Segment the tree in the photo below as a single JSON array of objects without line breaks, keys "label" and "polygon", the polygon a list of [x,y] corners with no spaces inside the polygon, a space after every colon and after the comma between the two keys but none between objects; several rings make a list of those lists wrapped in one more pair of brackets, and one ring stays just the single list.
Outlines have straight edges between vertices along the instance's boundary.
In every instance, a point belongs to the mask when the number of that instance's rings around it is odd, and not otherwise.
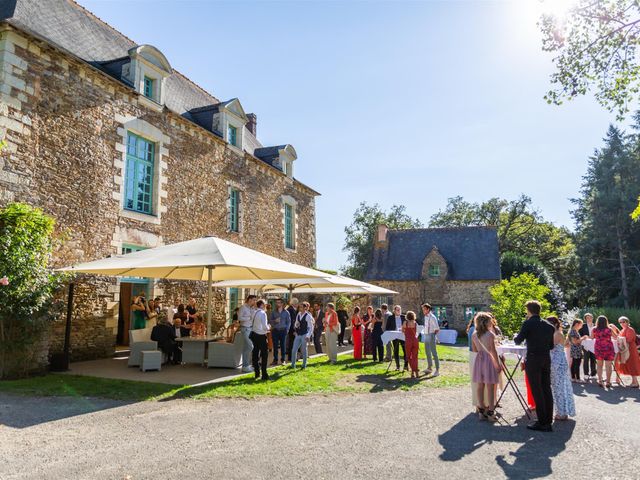
[{"label": "tree", "polygon": [[532,206],[530,197],[523,195],[513,201],[497,198],[493,198],[481,203],[471,203],[458,196],[450,199],[445,209],[433,215],[430,220],[430,227],[493,226],[497,227],[500,254],[510,252],[525,257],[533,257],[543,264],[555,281],[559,282],[562,291],[575,292],[577,265],[572,233],[563,227],[557,227],[550,222],[545,221]]},{"label": "tree", "polygon": [[[616,111],[619,120],[623,119],[632,108],[637,108],[637,102],[640,89],[640,67],[637,50],[640,37],[640,2],[636,0],[580,0],[564,15],[543,15],[539,24],[543,35],[543,50],[558,53],[553,60],[557,70],[551,75],[551,83],[555,86],[545,97],[548,103],[559,105],[565,100],[569,100],[595,89],[595,96],[599,103],[609,111]],[[631,215],[635,219],[640,218],[640,196]]]},{"label": "tree", "polygon": [[[640,193],[640,139],[638,135],[627,137],[617,128],[610,126],[602,149],[596,151],[590,160],[587,173],[583,178],[581,197],[574,200],[577,208],[572,213],[576,222],[577,253],[580,260],[581,273],[591,282],[593,299],[600,304],[620,304],[627,308],[632,304],[637,305],[640,300],[640,270],[635,262],[640,258],[640,225],[629,217],[629,212],[633,210],[636,199]],[[640,116],[636,116],[636,122],[640,127]]]},{"label": "tree", "polygon": [[549,103],[560,105],[565,100],[569,100],[593,90],[597,101],[609,111],[616,111],[620,118],[624,117],[631,105],[637,101],[640,88],[640,68],[636,51],[640,34],[640,3],[636,0],[577,0],[565,15],[544,14],[539,24],[543,35],[543,50],[558,53],[553,60],[557,70],[551,75],[551,82],[554,87],[545,97]]},{"label": "tree", "polygon": [[373,250],[374,238],[378,226],[383,224],[392,229],[402,229],[419,228],[423,226],[418,219],[414,219],[405,213],[407,207],[400,205],[393,205],[388,213],[382,210],[378,204],[370,205],[363,201],[356,210],[351,224],[345,228],[346,239],[343,251],[348,252],[348,263],[342,269],[342,273],[356,279],[364,279]]},{"label": "tree", "polygon": [[559,285],[544,265],[537,259],[533,257],[528,257],[512,252],[506,252],[501,255],[501,275],[503,279],[509,279],[515,276],[525,273],[529,273],[535,276],[539,280],[540,284],[545,286],[550,290],[546,297],[556,312],[565,312],[566,306],[563,293]]},{"label": "tree", "polygon": [[0,378],[22,376],[39,367],[43,355],[42,343],[48,332],[48,323],[53,317],[52,298],[60,279],[48,267],[54,245],[54,220],[38,209],[22,203],[12,203],[0,211],[0,275],[7,278],[0,286]]},{"label": "tree", "polygon": [[546,297],[550,290],[545,286],[540,284],[539,280],[533,275],[529,273],[524,273],[504,280],[490,288],[490,293],[493,299],[493,303],[490,308],[497,320],[498,324],[504,335],[510,336],[519,331],[521,325],[525,317],[526,312],[525,307],[526,302],[530,300],[536,300],[540,301],[542,308],[541,315],[543,318],[551,314],[551,307]]}]

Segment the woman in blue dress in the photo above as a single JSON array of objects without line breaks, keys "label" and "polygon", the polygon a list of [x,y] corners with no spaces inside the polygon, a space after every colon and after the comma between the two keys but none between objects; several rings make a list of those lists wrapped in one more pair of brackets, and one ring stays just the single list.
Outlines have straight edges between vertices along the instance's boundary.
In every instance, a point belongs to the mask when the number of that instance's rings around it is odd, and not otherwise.
[{"label": "woman in blue dress", "polygon": [[565,352],[565,338],[562,331],[561,323],[557,317],[551,316],[546,320],[555,327],[554,341],[554,346],[550,353],[551,357],[551,383],[554,405],[556,413],[555,420],[567,420],[569,416],[576,416],[575,405],[572,386],[567,358]]}]

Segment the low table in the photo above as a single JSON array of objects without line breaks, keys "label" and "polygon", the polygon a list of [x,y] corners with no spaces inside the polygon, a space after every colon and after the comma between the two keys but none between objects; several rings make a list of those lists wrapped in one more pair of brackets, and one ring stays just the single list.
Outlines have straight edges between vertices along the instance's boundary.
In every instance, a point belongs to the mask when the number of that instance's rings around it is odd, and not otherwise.
[{"label": "low table", "polygon": [[215,336],[203,336],[199,337],[182,337],[175,340],[182,343],[182,363],[194,363],[203,365],[205,362],[207,347],[208,343],[218,340],[221,337]]}]

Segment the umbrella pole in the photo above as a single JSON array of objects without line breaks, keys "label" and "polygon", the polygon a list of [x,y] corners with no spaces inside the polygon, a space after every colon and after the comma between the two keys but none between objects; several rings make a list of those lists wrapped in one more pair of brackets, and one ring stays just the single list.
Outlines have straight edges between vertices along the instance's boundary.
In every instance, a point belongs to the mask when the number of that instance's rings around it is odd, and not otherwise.
[{"label": "umbrella pole", "polygon": [[208,282],[207,305],[207,331],[210,336],[211,334],[211,328],[212,298],[212,278],[213,266],[208,266]]}]

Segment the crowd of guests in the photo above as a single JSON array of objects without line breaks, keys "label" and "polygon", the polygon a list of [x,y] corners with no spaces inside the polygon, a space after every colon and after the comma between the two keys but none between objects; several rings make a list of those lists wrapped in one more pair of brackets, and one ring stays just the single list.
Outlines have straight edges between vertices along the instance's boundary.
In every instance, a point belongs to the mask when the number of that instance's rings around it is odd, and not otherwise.
[{"label": "crowd of guests", "polygon": [[[526,357],[524,361],[525,379],[529,406],[536,411],[537,420],[527,427],[533,430],[552,431],[552,419],[565,420],[576,414],[572,382],[581,382],[580,367],[583,359],[584,380],[589,381],[597,377],[598,386],[611,389],[611,378],[613,367],[620,374],[630,375],[632,381],[629,387],[638,389],[638,377],[640,373],[640,358],[636,334],[626,317],[619,317],[620,328],[610,323],[605,316],[599,316],[594,326],[592,314],[586,313],[583,321],[579,319],[574,320],[567,334],[563,332],[562,322],[555,316],[540,318],[541,305],[536,301],[526,302],[527,316],[514,340],[517,345],[526,341]],[[498,347],[502,340],[502,335],[495,319],[490,312],[478,312],[468,327],[469,347],[471,352],[472,400],[480,419],[494,422],[499,419],[495,411],[497,390],[502,382],[501,376],[505,368],[504,360],[498,353]],[[606,375],[606,382],[603,381],[603,369]],[[618,348],[617,355],[614,341]]]},{"label": "crowd of guests", "polygon": [[131,308],[131,324],[132,330],[146,328],[148,324],[154,325],[151,332],[151,340],[156,341],[160,350],[165,354],[165,363],[181,364],[181,347],[180,338],[192,336],[206,336],[206,325],[203,317],[198,311],[195,297],[190,297],[186,304],[178,300],[172,307],[164,308],[160,298],[146,300],[146,295],[142,292],[133,298]]}]

